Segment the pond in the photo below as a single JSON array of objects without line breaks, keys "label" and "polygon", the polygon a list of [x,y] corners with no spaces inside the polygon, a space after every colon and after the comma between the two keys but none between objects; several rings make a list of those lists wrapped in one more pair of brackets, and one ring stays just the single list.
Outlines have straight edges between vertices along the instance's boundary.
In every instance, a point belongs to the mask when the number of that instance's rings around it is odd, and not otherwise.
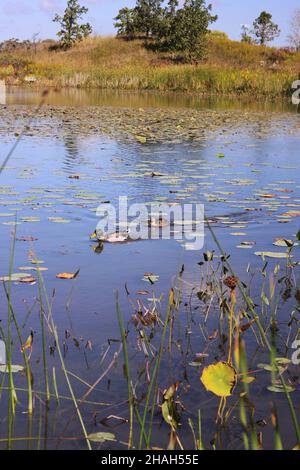
[{"label": "pond", "polygon": [[[299,327],[299,273],[300,249],[296,242],[292,252],[293,272],[287,286],[287,240],[294,240],[300,228],[300,173],[299,148],[300,116],[293,106],[203,100],[181,95],[130,94],[75,90],[49,94],[46,104],[35,113],[33,106],[41,99],[37,90],[8,89],[6,105],[0,107],[1,131],[0,149],[2,161],[24,129],[24,135],[0,177],[0,277],[14,273],[12,284],[1,282],[1,338],[8,334],[7,289],[10,284],[11,305],[22,339],[21,343],[14,322],[11,326],[13,364],[24,364],[24,352],[30,363],[34,409],[32,417],[27,410],[27,381],[25,372],[12,374],[18,399],[14,415],[7,416],[9,382],[7,373],[1,376],[0,448],[79,449],[87,447],[66,379],[67,374],[77,401],[81,398],[80,411],[87,433],[111,433],[115,441],[91,443],[92,447],[127,449],[129,429],[129,406],[116,304],[117,293],[125,325],[135,399],[143,413],[155,354],[159,348],[170,287],[180,296],[161,359],[157,399],[162,403],[165,389],[180,380],[180,391],[174,405],[181,417],[177,445],[190,449],[195,448],[191,422],[198,433],[198,410],[201,410],[202,435],[204,448],[243,448],[239,402],[241,391],[238,387],[227,401],[228,414],[223,427],[215,424],[220,399],[205,389],[200,380],[203,367],[227,359],[229,341],[220,324],[219,296],[211,291],[214,281],[222,289],[221,257],[209,228],[213,230],[239,279],[247,286],[267,334],[271,336],[277,356],[290,359],[293,353],[291,345]],[[127,196],[130,204],[203,204],[210,227],[206,225],[203,250],[190,250],[176,239],[96,244],[90,237],[98,223],[97,208],[102,203],[117,206],[120,196]],[[297,443],[288,402],[284,393],[270,391],[270,372],[259,365],[270,363],[270,353],[262,346],[259,332],[240,310],[237,315],[246,326],[242,331],[247,351],[248,367],[257,379],[251,383],[246,406],[264,448],[274,448],[274,431],[271,420],[272,402],[276,406],[284,448],[293,448]],[[167,448],[170,438],[170,424],[164,421],[161,409],[158,405],[153,412],[151,447]],[[290,363],[285,372],[297,413],[299,409],[299,367]],[[139,322],[140,311],[160,316],[157,324]],[[133,432],[135,446],[139,441],[139,427],[135,421]],[[50,403],[46,401],[45,375],[49,377]],[[53,329],[56,325],[63,362],[63,368]],[[63,274],[78,274],[72,279],[61,279],[56,276]],[[273,283],[278,290],[272,297]],[[229,295],[224,286],[223,299]],[[152,420],[146,413],[147,425]]]}]

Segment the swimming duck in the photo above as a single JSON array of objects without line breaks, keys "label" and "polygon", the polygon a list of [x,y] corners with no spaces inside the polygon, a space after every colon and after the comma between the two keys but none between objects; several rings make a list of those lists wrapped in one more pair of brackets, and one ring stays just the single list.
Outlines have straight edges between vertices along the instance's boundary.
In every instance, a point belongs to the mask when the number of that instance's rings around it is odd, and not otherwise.
[{"label": "swimming duck", "polygon": [[163,228],[169,226],[169,222],[165,219],[161,217],[157,218],[152,216],[148,218],[148,226],[150,227],[159,228]]},{"label": "swimming duck", "polygon": [[128,232],[120,232],[108,233],[104,233],[100,230],[95,230],[93,234],[90,237],[91,240],[95,240],[104,243],[124,243],[130,241],[130,236]]}]

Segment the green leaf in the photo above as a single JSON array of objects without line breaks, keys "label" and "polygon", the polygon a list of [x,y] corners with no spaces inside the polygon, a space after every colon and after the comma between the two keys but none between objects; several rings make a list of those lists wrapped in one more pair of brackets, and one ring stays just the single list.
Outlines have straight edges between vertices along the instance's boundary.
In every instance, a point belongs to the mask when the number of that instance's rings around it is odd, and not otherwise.
[{"label": "green leaf", "polygon": [[116,438],[114,434],[110,433],[102,432],[97,432],[99,433],[94,433],[89,435],[88,438],[91,442],[102,443],[109,441],[114,442],[116,441]]},{"label": "green leaf", "polygon": [[285,388],[281,385],[275,385],[268,387],[268,390],[274,393],[285,393],[287,391],[289,393],[291,393],[295,391],[295,388],[291,386],[286,386]]},{"label": "green leaf", "polygon": [[264,293],[262,293],[261,298],[264,303],[268,306],[270,305],[269,299],[267,297]]}]

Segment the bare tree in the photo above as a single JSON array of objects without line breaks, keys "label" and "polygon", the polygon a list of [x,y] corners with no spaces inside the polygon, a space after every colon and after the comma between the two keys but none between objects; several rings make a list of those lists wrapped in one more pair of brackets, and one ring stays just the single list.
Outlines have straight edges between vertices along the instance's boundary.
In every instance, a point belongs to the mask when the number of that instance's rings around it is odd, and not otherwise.
[{"label": "bare tree", "polygon": [[291,30],[290,34],[288,37],[288,39],[291,45],[298,51],[300,50],[300,8],[299,8],[294,11],[293,16],[291,22],[290,30]]}]

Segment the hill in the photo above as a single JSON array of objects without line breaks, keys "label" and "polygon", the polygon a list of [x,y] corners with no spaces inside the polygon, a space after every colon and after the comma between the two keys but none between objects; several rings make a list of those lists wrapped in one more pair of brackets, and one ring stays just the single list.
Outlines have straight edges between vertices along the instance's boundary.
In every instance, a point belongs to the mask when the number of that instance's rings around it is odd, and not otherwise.
[{"label": "hill", "polygon": [[37,86],[101,88],[132,90],[183,91],[205,94],[232,95],[248,95],[273,99],[291,95],[291,83],[297,79],[299,74],[300,54],[290,50],[259,46],[230,40],[224,33],[213,32],[209,41],[208,59],[197,66],[183,63],[180,57],[173,54],[153,50],[150,45],[146,49],[142,40],[129,41],[113,37],[95,37],[87,39],[67,51],[59,50],[55,41],[44,41],[36,45],[28,43],[16,44],[0,49],[0,78],[5,79],[7,83],[18,85],[27,83]]}]

